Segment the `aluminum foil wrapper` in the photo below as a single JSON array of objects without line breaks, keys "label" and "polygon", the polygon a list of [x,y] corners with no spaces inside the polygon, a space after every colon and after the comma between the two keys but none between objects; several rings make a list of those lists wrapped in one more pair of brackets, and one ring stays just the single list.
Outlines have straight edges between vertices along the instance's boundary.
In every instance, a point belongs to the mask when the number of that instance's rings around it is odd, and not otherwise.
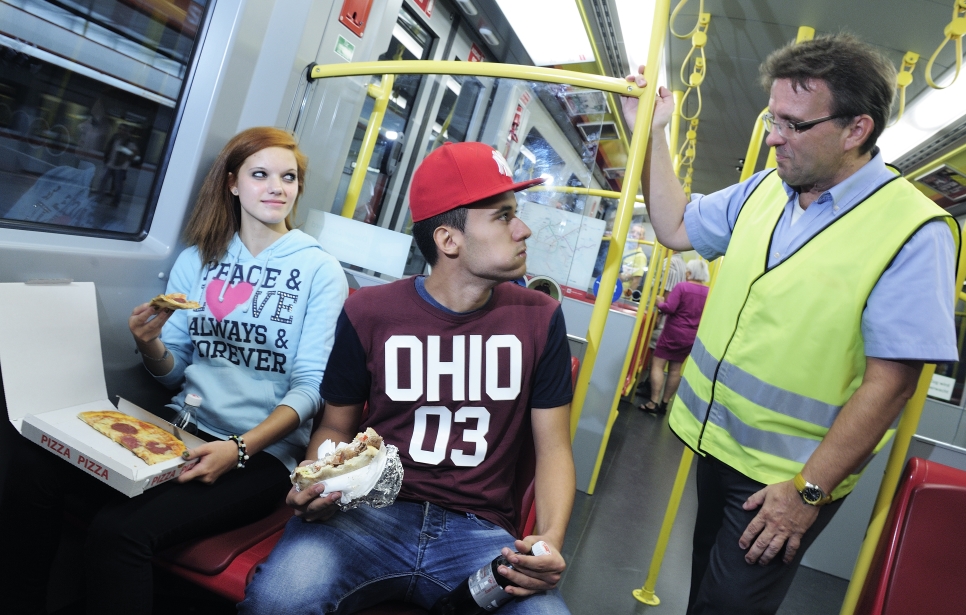
[{"label": "aluminum foil wrapper", "polygon": [[365,505],[375,508],[381,508],[391,505],[395,500],[400,490],[403,479],[403,468],[397,449],[394,445],[384,444],[386,455],[386,460],[383,470],[374,487],[365,494],[357,497],[348,498],[344,495],[337,504],[341,511],[347,511]]}]

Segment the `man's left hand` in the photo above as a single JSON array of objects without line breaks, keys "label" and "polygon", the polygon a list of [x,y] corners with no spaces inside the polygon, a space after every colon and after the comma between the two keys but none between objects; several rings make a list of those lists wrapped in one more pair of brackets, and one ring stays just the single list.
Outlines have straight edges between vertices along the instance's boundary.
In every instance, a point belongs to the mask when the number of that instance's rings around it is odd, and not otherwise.
[{"label": "man's left hand", "polygon": [[748,550],[744,558],[747,563],[766,565],[775,557],[787,542],[783,561],[788,564],[793,560],[799,548],[802,536],[818,517],[819,507],[806,505],[791,480],[767,486],[749,497],[743,505],[743,509],[749,511],[759,507],[759,512],[749,524],[739,540],[739,548]]},{"label": "man's left hand", "polygon": [[[513,584],[504,589],[507,593],[519,597],[527,596],[539,591],[544,591],[552,589],[557,585],[566,566],[565,562],[557,546],[551,543],[546,536],[529,536],[522,540],[517,540],[514,545],[518,552],[514,553],[510,548],[505,548],[501,551],[513,568],[500,567],[499,572]],[[543,540],[551,550],[549,554],[537,556],[522,554],[529,552],[533,544],[539,540]]]}]

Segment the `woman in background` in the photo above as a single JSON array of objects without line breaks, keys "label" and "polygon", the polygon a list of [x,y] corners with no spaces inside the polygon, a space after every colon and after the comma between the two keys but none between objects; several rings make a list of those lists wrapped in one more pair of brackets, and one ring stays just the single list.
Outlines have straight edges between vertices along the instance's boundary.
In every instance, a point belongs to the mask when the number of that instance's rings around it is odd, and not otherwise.
[{"label": "woman in background", "polygon": [[[674,396],[680,383],[682,364],[691,351],[709,290],[706,285],[709,279],[708,267],[706,262],[700,259],[694,259],[687,263],[685,281],[676,285],[664,301],[658,300],[657,309],[667,317],[653,354],[650,371],[651,392],[649,401],[638,407],[642,410],[657,414],[664,414],[669,400]],[[665,383],[665,367],[667,367],[667,378]]]}]

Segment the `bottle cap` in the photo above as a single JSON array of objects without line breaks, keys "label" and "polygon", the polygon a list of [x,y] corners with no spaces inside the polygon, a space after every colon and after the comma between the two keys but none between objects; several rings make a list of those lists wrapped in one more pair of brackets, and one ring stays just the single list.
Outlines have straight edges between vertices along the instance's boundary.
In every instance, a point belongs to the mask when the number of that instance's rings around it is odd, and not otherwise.
[{"label": "bottle cap", "polygon": [[198,395],[194,394],[188,394],[185,399],[185,405],[196,407],[200,407],[202,402],[202,398]]},{"label": "bottle cap", "polygon": [[549,546],[545,541],[537,541],[531,548],[531,555],[535,556],[548,555],[551,553]]}]

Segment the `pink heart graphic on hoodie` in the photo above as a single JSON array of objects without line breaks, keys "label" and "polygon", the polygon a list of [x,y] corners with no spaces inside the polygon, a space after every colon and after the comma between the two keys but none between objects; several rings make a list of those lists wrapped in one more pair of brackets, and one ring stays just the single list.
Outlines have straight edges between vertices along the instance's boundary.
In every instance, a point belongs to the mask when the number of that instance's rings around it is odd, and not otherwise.
[{"label": "pink heart graphic on hoodie", "polygon": [[242,282],[228,286],[224,294],[223,300],[219,302],[219,297],[226,282],[220,279],[214,279],[208,285],[205,293],[206,305],[219,323],[238,306],[248,300],[254,290],[254,286],[247,282]]}]

